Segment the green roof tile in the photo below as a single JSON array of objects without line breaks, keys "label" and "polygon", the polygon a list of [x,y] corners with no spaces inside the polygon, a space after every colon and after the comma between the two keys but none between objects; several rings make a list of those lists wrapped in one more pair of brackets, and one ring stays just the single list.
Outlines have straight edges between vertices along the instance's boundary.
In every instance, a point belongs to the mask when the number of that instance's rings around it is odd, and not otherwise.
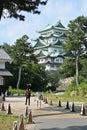
[{"label": "green roof tile", "polygon": [[61,21],[59,21],[53,26],[56,27],[61,28],[65,28],[61,23]]},{"label": "green roof tile", "polygon": [[67,36],[64,32],[61,36],[61,37],[66,38]]},{"label": "green roof tile", "polygon": [[42,57],[46,55],[42,52],[44,51],[40,51],[39,55]]},{"label": "green roof tile", "polygon": [[60,46],[62,45],[62,42],[59,40],[54,44]]},{"label": "green roof tile", "polygon": [[42,32],[50,29],[52,26],[53,25],[49,24],[47,25],[43,28],[36,32]]},{"label": "green roof tile", "polygon": [[40,32],[42,32],[46,31],[52,28],[53,27],[57,29],[61,29],[66,30],[66,29],[59,20],[57,23],[52,25],[53,24],[49,24],[47,25],[43,28],[36,32],[42,33]]},{"label": "green roof tile", "polygon": [[40,47],[44,47],[44,43],[43,45],[42,43],[38,41],[34,47],[35,48]]}]

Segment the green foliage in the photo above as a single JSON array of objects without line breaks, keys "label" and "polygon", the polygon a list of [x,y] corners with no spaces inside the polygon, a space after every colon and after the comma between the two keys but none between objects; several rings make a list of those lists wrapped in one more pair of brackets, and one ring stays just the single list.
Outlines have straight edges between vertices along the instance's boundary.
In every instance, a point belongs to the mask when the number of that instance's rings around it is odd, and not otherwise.
[{"label": "green foliage", "polygon": [[52,92],[56,91],[56,87],[54,86],[47,86],[45,91],[52,91]]},{"label": "green foliage", "polygon": [[65,46],[66,50],[70,51],[68,50],[74,51],[75,56],[77,53],[78,48],[79,50],[79,55],[83,53],[84,47],[83,49],[83,44],[84,46],[87,42],[86,43],[84,36],[85,38],[85,34],[87,30],[87,17],[81,16],[80,16],[75,19],[71,21],[70,22],[68,25],[69,28],[67,32],[67,36],[66,41],[67,45]]},{"label": "green foliage", "polygon": [[86,80],[87,78],[87,54],[85,54],[85,55],[81,57],[80,62],[81,66],[80,75],[82,75]]},{"label": "green foliage", "polygon": [[32,90],[35,91],[45,91],[45,88],[48,82],[47,78],[47,74],[45,70],[45,67],[43,65],[37,64],[33,64],[32,67],[32,78],[33,76],[32,81],[33,81],[32,84]]},{"label": "green foliage", "polygon": [[53,72],[50,71],[45,72],[47,73],[47,76],[48,84],[46,88],[46,90],[50,90],[55,91],[58,84],[59,79],[59,75],[58,71],[51,71]]},{"label": "green foliage", "polygon": [[59,67],[57,71],[58,71],[58,76],[62,78],[70,77],[75,75],[75,61],[74,63],[75,60],[71,58],[66,58],[63,64]]},{"label": "green foliage", "polygon": [[86,96],[87,98],[87,82],[82,82],[77,89],[77,95],[80,96]]},{"label": "green foliage", "polygon": [[65,106],[65,102],[68,100],[70,102],[76,101],[77,102],[87,102],[87,97],[83,96],[72,96],[71,98],[71,96],[64,93],[65,94],[59,95],[55,95],[57,94],[50,92],[52,93],[43,93],[43,95],[48,99],[48,103],[49,102],[51,98],[53,102],[56,106],[58,104],[58,100],[61,100],[63,105],[63,102]]},{"label": "green foliage", "polygon": [[8,130],[6,129],[11,130],[13,126],[13,122],[16,120],[19,120],[19,117],[17,116],[8,115],[3,113],[2,115],[0,112],[0,130]]},{"label": "green foliage", "polygon": [[8,87],[10,85],[13,87],[11,88],[16,88],[17,80],[18,82],[18,76],[19,68],[21,65],[21,76],[20,80],[19,89],[24,89],[24,91],[27,87],[27,84],[31,84],[31,89],[34,91],[44,91],[46,86],[48,82],[47,78],[47,74],[45,70],[45,67],[43,65],[37,64],[37,58],[34,54],[33,51],[34,53],[34,51],[31,45],[27,40],[28,40],[28,36],[24,35],[22,38],[18,39],[14,45],[10,46],[7,44],[2,45],[6,48],[8,54],[13,58],[13,62],[12,64],[6,63],[6,68],[14,75],[11,77],[7,77],[6,76],[5,81]]},{"label": "green foliage", "polygon": [[[14,76],[9,77],[5,77],[5,84],[8,86],[10,86],[11,84],[12,88],[16,88],[18,77],[18,69],[19,71],[18,65],[17,65],[13,63],[11,63],[11,64],[7,62],[6,65],[6,69],[10,71],[13,75]],[[8,54],[9,54],[9,53],[8,52]]]},{"label": "green foliage", "polygon": [[8,91],[12,93],[12,86],[9,86]]},{"label": "green foliage", "polygon": [[65,96],[66,95],[70,96],[70,94],[72,91],[76,91],[76,95],[79,96],[87,96],[87,90],[86,92],[87,88],[87,82],[81,75],[79,78],[80,83],[77,87],[75,80],[75,78],[73,79],[71,85],[70,84],[68,88],[65,92]]},{"label": "green foliage", "polygon": [[11,54],[10,54],[13,59],[13,62],[17,64],[15,65],[21,66],[22,66],[22,65],[25,61],[29,61],[29,58],[31,61],[30,57],[33,53],[34,52],[33,48],[31,44],[28,40],[29,40],[29,37],[27,35],[23,35],[21,38],[17,39],[14,45],[12,45],[11,50]]},{"label": "green foliage", "polygon": [[[80,80],[79,85],[84,82],[85,83],[86,82],[83,76],[79,76],[79,82]],[[76,77],[74,77],[71,83],[72,85],[76,85],[75,78]]]},{"label": "green foliage", "polygon": [[75,57],[76,63],[76,83],[78,87],[79,81],[79,61],[80,55],[81,57],[84,52],[85,52],[85,48],[87,48],[87,41],[85,37],[85,35],[87,31],[87,17],[81,16],[80,16],[75,19],[71,21],[70,22],[68,25],[69,28],[67,32],[66,45],[65,43],[63,47],[65,51],[66,52],[67,52],[71,51]]},{"label": "green foliage", "polygon": [[[9,86],[8,91],[11,95],[17,94],[18,92],[18,90],[14,88],[11,87],[13,86]],[[19,89],[19,93],[20,95],[24,95],[25,94],[25,90]]]},{"label": "green foliage", "polygon": [[72,91],[76,91],[76,87],[77,89],[76,85],[70,84],[72,85],[69,85],[67,90],[65,91],[65,95],[70,96],[70,94]]},{"label": "green foliage", "polygon": [[[14,121],[18,121],[19,123],[19,116],[6,114],[6,110],[5,112],[0,111],[0,130],[12,130],[13,128],[13,123]],[[27,124],[27,118],[24,118],[24,124]]]},{"label": "green foliage", "polygon": [[[9,18],[13,18],[11,17],[21,20],[25,21],[23,20],[25,20],[25,16],[22,14],[20,13],[23,12],[21,13],[26,12],[36,14],[40,14],[40,11],[38,9],[39,5],[46,5],[47,1],[35,0],[37,1],[31,0],[20,0],[22,1],[18,0],[13,1],[15,0],[1,0],[0,3],[0,20],[3,15],[5,19],[5,17]],[[8,11],[5,11],[6,10]]]}]

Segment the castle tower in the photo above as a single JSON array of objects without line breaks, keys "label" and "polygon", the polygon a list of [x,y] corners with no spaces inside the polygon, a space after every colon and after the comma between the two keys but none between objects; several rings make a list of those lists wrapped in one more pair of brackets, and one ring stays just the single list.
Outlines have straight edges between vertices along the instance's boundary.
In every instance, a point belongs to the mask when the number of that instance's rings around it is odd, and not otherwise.
[{"label": "castle tower", "polygon": [[38,58],[38,63],[40,64],[44,64],[46,68],[46,70],[53,71],[55,71],[64,61],[64,52],[62,47],[62,43],[63,45],[66,37],[66,33],[67,29],[63,26],[60,20],[55,24],[53,25],[49,24],[42,29],[37,32],[41,35],[36,39],[34,39],[32,40],[36,42],[34,43],[36,43],[34,47],[35,51],[35,54],[40,56]]}]

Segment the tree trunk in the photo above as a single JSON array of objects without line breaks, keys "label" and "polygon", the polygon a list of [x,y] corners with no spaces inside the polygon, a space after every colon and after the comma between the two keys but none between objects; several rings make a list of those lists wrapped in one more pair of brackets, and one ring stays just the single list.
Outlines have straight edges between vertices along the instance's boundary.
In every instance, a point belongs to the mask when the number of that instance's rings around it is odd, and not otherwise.
[{"label": "tree trunk", "polygon": [[19,96],[19,87],[21,76],[21,69],[22,69],[20,65],[18,77],[17,88],[18,94]]},{"label": "tree trunk", "polygon": [[3,8],[4,0],[0,0],[0,21],[3,13]]},{"label": "tree trunk", "polygon": [[79,65],[78,67],[79,61],[79,55],[77,51],[76,60],[76,84],[78,87],[79,81]]}]

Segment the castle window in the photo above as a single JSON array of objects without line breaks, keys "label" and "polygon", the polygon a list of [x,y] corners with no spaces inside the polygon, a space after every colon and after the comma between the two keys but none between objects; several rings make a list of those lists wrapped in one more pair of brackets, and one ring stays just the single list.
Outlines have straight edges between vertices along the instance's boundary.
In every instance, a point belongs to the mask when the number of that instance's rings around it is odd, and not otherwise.
[{"label": "castle window", "polygon": [[59,62],[59,58],[58,58],[55,60]]}]

